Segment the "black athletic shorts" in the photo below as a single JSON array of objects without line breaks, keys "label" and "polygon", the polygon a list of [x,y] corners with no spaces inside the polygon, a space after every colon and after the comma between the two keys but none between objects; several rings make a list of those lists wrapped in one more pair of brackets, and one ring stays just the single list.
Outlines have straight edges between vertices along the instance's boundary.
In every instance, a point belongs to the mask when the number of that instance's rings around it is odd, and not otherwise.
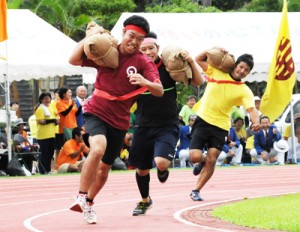
[{"label": "black athletic shorts", "polygon": [[143,127],[138,127],[134,129],[134,132],[132,144],[129,155],[129,164],[134,166],[142,170],[151,169],[153,166],[153,161],[154,157],[162,157],[171,161],[173,160],[175,153],[176,146],[179,139],[179,130],[178,125],[173,125],[166,127],[151,128]]},{"label": "black athletic shorts", "polygon": [[126,130],[122,130],[115,128],[103,121],[101,119],[94,115],[90,114],[84,114],[85,122],[85,127],[86,131],[90,136],[99,135],[101,135],[100,134],[105,136],[107,140],[107,145],[106,150],[102,158],[102,162],[103,162],[108,165],[112,165],[117,157],[119,156],[124,143],[124,138],[127,131]]},{"label": "black athletic shorts", "polygon": [[199,117],[197,117],[192,127],[190,149],[195,149],[202,150],[205,148],[203,147],[211,148],[215,148],[221,151],[222,151],[223,146],[225,143],[228,136],[228,131],[208,123]]}]

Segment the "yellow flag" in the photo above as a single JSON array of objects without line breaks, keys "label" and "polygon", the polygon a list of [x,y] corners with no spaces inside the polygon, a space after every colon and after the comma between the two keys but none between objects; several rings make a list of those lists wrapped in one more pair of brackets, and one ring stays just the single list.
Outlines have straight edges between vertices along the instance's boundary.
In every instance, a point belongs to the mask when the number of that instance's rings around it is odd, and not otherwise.
[{"label": "yellow flag", "polygon": [[6,15],[7,9],[6,4],[6,0],[0,0],[0,42],[5,41],[3,40],[7,40],[8,36],[7,35],[7,29],[6,25],[7,19],[6,21],[7,17],[7,13]]},{"label": "yellow flag", "polygon": [[287,2],[288,1],[284,0],[281,22],[273,59],[271,65],[268,76],[268,80],[266,90],[263,96],[261,101],[260,110],[262,114],[267,116],[270,118],[270,122],[274,122],[276,118],[280,116],[284,110],[291,100],[293,89],[295,84],[296,78],[294,70],[295,69],[294,64],[292,57],[292,52],[289,29],[288,23],[287,10]]}]

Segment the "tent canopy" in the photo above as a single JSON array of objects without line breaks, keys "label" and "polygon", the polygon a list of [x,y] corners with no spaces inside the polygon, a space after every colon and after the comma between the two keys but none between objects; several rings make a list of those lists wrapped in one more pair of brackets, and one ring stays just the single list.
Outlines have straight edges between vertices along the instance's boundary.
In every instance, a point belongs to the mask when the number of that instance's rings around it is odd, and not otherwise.
[{"label": "tent canopy", "polygon": [[50,77],[69,75],[78,75],[89,76],[94,80],[95,69],[78,67],[69,64],[68,61],[70,55],[77,43],[29,10],[23,9],[16,10],[7,10],[7,20],[8,40],[0,43],[0,57],[6,57],[7,60],[0,59],[0,82],[4,82],[3,74],[7,75],[9,81],[14,81],[45,78]]},{"label": "tent canopy", "polygon": [[[248,53],[253,55],[255,64],[251,74],[244,80],[249,82],[258,81],[266,81],[276,44],[282,16],[282,12],[270,13],[264,13],[233,12],[231,13],[123,13],[112,30],[112,34],[121,42],[123,23],[125,19],[134,14],[140,15],[146,18],[150,24],[150,29],[158,34],[158,43],[160,46],[160,53],[167,45],[177,45],[189,51],[193,57],[194,57],[204,50],[217,46],[224,47],[237,58],[240,54]],[[295,65],[296,75],[300,80],[300,12],[289,12],[288,16],[293,58]]]}]

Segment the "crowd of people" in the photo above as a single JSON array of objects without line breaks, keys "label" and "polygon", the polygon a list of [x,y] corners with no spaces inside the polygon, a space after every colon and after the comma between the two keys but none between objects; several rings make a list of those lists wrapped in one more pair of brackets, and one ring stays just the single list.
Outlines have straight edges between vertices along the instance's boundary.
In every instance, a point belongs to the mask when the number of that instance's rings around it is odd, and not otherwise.
[{"label": "crowd of people", "polygon": [[[77,197],[70,207],[72,211],[83,212],[85,221],[89,224],[97,224],[97,215],[93,207],[95,197],[104,187],[116,158],[121,158],[129,169],[135,169],[136,182],[141,198],[132,211],[133,216],[144,215],[154,205],[150,193],[150,170],[155,167],[158,180],[162,183],[166,182],[169,176],[169,168],[176,157],[180,160],[180,167],[191,167],[194,175],[198,176],[195,186],[191,189],[190,196],[193,201],[203,201],[200,191],[213,175],[216,166],[225,164],[237,166],[246,163],[269,165],[283,164],[284,156],[287,152],[287,161],[292,160],[293,155],[287,141],[291,134],[289,127],[282,137],[266,115],[261,115],[259,108],[260,98],[254,96],[249,87],[242,81],[250,72],[254,65],[253,57],[247,53],[239,56],[231,70],[225,73],[209,63],[206,51],[201,52],[194,60],[187,51],[182,49],[178,57],[189,66],[192,76],[188,81],[189,85],[199,86],[205,82],[203,71],[207,77],[207,87],[198,105],[196,96],[188,96],[186,105],[178,112],[177,105],[176,82],[171,72],[160,56],[159,38],[155,32],[150,31],[150,26],[144,17],[133,15],[124,21],[123,37],[117,48],[119,62],[117,68],[109,67],[110,62],[103,57],[96,54],[93,60],[86,57],[85,41],[95,34],[105,33],[105,29],[95,25],[78,44],[70,58],[69,62],[74,65],[92,67],[98,69],[93,93],[88,99],[86,86],[78,86],[76,90],[76,98],[72,98],[72,90],[65,86],[54,91],[54,100],[49,92],[42,93],[39,98],[39,103],[29,121],[33,144],[38,144],[40,153],[38,165],[38,171],[42,174],[48,174],[55,170],[59,173],[81,172]],[[300,127],[297,122],[299,115],[295,115],[295,128],[297,144],[300,140]],[[148,89],[138,95],[127,95],[142,88]],[[19,122],[18,133],[25,137],[22,127],[25,123]],[[31,172],[34,158],[26,163]],[[26,149],[29,145],[24,143],[22,149]],[[131,111],[134,105],[136,110]]]}]

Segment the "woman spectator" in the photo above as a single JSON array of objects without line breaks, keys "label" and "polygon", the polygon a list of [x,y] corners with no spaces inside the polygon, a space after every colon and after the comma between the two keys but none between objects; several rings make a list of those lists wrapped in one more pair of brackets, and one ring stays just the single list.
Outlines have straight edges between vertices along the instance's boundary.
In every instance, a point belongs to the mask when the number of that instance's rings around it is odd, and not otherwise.
[{"label": "woman spectator", "polygon": [[65,87],[61,87],[59,91],[59,96],[61,98],[57,101],[56,105],[57,111],[60,117],[59,132],[64,134],[65,140],[66,141],[72,138],[72,129],[76,127],[77,127],[77,122],[76,117],[77,112],[80,113],[77,109],[75,99],[72,99],[72,93],[71,89]]},{"label": "woman spectator", "polygon": [[37,122],[37,139],[40,146],[41,156],[40,154],[39,170],[41,174],[47,174],[51,173],[51,162],[54,154],[55,142],[55,126],[59,123],[59,119],[57,118],[55,110],[51,105],[51,95],[48,91],[40,95],[39,100],[40,105],[37,109],[35,113],[36,118]]}]

